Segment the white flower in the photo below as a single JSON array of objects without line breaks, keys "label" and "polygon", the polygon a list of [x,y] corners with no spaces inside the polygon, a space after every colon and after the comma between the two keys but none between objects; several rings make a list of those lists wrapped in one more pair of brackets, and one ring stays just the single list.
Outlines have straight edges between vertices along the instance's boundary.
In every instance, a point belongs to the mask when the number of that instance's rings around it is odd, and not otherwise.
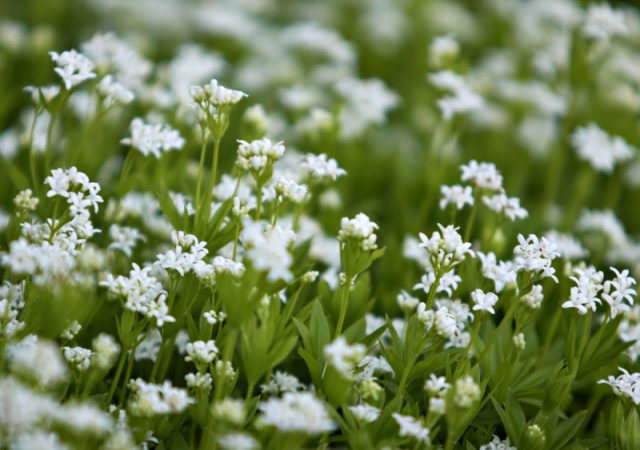
[{"label": "white flower", "polygon": [[433,372],[424,384],[424,390],[431,396],[442,397],[446,396],[447,393],[451,386],[446,380],[444,376],[437,377]]},{"label": "white flower", "polygon": [[260,172],[265,169],[267,165],[272,164],[284,156],[285,148],[282,142],[273,142],[267,138],[256,140],[250,142],[239,140],[238,155],[236,163],[240,168],[254,172]]},{"label": "white flower", "polygon": [[605,235],[608,239],[611,246],[618,247],[625,245],[628,241],[626,233],[622,224],[612,210],[584,210],[578,219],[577,226],[578,230],[585,231],[598,231]]},{"label": "white flower", "polygon": [[521,301],[525,303],[529,308],[534,309],[539,309],[544,298],[542,285],[535,284],[528,293],[521,296]]},{"label": "white flower", "polygon": [[438,88],[449,91],[452,95],[442,98],[438,102],[438,106],[442,113],[445,120],[449,120],[457,114],[461,114],[481,109],[484,105],[484,99],[473,91],[466,81],[459,75],[451,71],[447,70],[434,73],[429,75],[429,79],[431,83]]},{"label": "white flower", "polygon": [[206,342],[202,341],[189,342],[186,346],[186,351],[187,355],[185,358],[186,361],[192,361],[197,364],[210,364],[217,356],[219,351],[213,339]]},{"label": "white flower", "polygon": [[192,389],[199,390],[203,390],[208,392],[212,386],[212,378],[211,374],[207,373],[203,374],[199,373],[190,373],[185,376],[185,380],[188,387]]},{"label": "white flower", "polygon": [[323,353],[328,363],[344,376],[347,378],[351,378],[356,365],[362,360],[366,353],[366,347],[361,344],[357,344],[349,345],[344,337],[340,336],[334,341],[324,347]]},{"label": "white flower", "polygon": [[558,282],[557,278],[554,274],[556,270],[551,266],[553,259],[560,256],[555,247],[550,241],[543,237],[539,239],[537,236],[531,234],[526,239],[522,234],[518,234],[518,244],[514,249],[514,268],[517,272],[523,270],[533,272],[537,275],[543,278],[549,277]]},{"label": "white flower", "polygon": [[602,304],[601,300],[597,297],[604,287],[602,283],[604,276],[602,272],[598,271],[593,267],[590,266],[584,269],[580,268],[576,268],[574,272],[578,275],[577,279],[575,276],[569,277],[578,285],[570,289],[570,299],[561,304],[563,309],[574,308],[578,310],[579,314],[586,314],[589,308],[595,312],[597,304]]},{"label": "white flower", "polygon": [[275,281],[280,280],[290,281],[293,276],[289,268],[293,261],[292,257],[288,250],[290,246],[295,240],[295,233],[289,228],[283,228],[278,225],[273,227],[264,222],[255,222],[245,219],[243,222],[243,230],[241,234],[241,240],[245,247],[246,251],[245,255],[251,262],[256,269],[267,272],[269,281]]},{"label": "white flower", "polygon": [[525,337],[523,333],[519,333],[514,335],[512,339],[514,344],[517,349],[521,351],[525,349],[526,343]]},{"label": "white flower", "polygon": [[285,372],[277,371],[273,374],[269,383],[261,385],[261,389],[263,393],[268,393],[276,395],[287,392],[296,392],[305,388],[303,384],[295,376]]},{"label": "white flower", "polygon": [[318,181],[323,180],[330,180],[334,181],[338,178],[346,174],[346,171],[339,167],[336,160],[332,158],[328,158],[326,154],[314,155],[316,154],[307,154],[301,164],[301,167],[307,175]]},{"label": "white flower", "polygon": [[481,188],[494,191],[500,191],[502,188],[502,177],[493,163],[489,163],[483,162],[479,163],[473,159],[468,164],[460,166],[461,172],[461,180],[469,182],[478,187]]},{"label": "white flower", "polygon": [[468,408],[481,397],[480,386],[476,383],[471,375],[465,375],[457,380],[455,383],[453,400],[456,405],[462,408]]},{"label": "white flower", "polygon": [[11,447],[12,450],[69,450],[72,448],[61,442],[56,434],[39,430],[35,430],[29,433],[21,434],[16,438]]},{"label": "white flower", "polygon": [[89,367],[91,358],[93,354],[92,350],[81,347],[62,347],[63,354],[66,360],[76,368],[80,372],[86,371]]},{"label": "white flower", "polygon": [[258,408],[262,413],[260,420],[261,423],[268,426],[273,426],[283,431],[303,432],[310,434],[315,434],[329,432],[335,429],[335,424],[331,419],[324,404],[311,393],[303,392],[287,392],[281,398],[271,397],[268,401],[260,403]]},{"label": "white flower", "polygon": [[410,312],[414,310],[417,306],[419,302],[418,298],[413,297],[403,290],[398,294],[396,298],[398,305],[403,311]]},{"label": "white flower", "polygon": [[388,112],[396,107],[399,101],[399,97],[387,88],[381,80],[377,79],[364,80],[353,78],[346,78],[339,81],[336,86],[337,93],[346,101],[339,113],[340,131],[342,138],[351,139],[360,135],[370,126],[384,123]]},{"label": "white flower", "polygon": [[475,304],[472,309],[475,311],[486,311],[492,314],[495,314],[495,311],[493,307],[498,300],[498,296],[494,293],[490,292],[485,293],[480,289],[476,289],[470,294]]},{"label": "white flower", "polygon": [[64,361],[57,346],[52,342],[40,339],[33,335],[29,335],[14,345],[10,347],[9,352],[10,367],[12,371],[28,378],[45,387],[49,387],[58,383],[66,379],[67,371]]},{"label": "white flower", "polygon": [[[454,291],[457,289],[459,283],[462,279],[457,275],[453,269],[452,269],[442,275],[438,284],[436,291],[436,293],[445,293],[449,296],[452,296]],[[432,269],[428,266],[427,273],[421,276],[420,283],[415,284],[413,287],[414,290],[418,289],[422,289],[425,293],[429,294],[436,277]]]},{"label": "white flower", "polygon": [[509,261],[502,261],[498,262],[494,253],[490,252],[486,254],[476,250],[476,254],[480,260],[482,265],[482,273],[484,277],[494,281],[495,292],[499,293],[503,291],[505,287],[516,283],[517,272],[514,269],[513,263]]},{"label": "white flower", "polygon": [[431,263],[433,267],[441,267],[450,268],[462,262],[467,254],[474,257],[474,253],[471,249],[471,244],[463,242],[461,235],[457,232],[458,228],[451,225],[444,227],[438,223],[439,230],[432,233],[431,238],[422,233],[419,234],[420,242],[419,246],[426,249],[430,257]]},{"label": "white flower", "polygon": [[66,89],[69,90],[85,81],[96,77],[96,75],[93,71],[94,67],[94,63],[85,56],[75,50],[69,50],[61,53],[53,52],[49,53],[53,62],[55,62],[57,66],[54,70],[62,79]]},{"label": "white flower", "polygon": [[[625,269],[621,272],[612,266],[610,269],[615,273],[616,277],[614,280],[608,280],[604,283],[603,288],[602,299],[606,301],[611,307],[611,313],[612,317],[615,317],[619,311],[624,312],[629,311],[634,302],[634,297],[638,295],[636,291],[632,286],[636,285],[636,281],[633,277],[629,276],[629,271]],[[629,305],[625,304],[625,300]]]},{"label": "white flower", "polygon": [[[232,105],[239,102],[242,98],[248,95],[242,91],[230,89],[218,84],[217,79],[213,79],[206,85],[205,85],[203,90],[204,94],[210,103],[217,107],[223,107]],[[190,95],[197,101],[198,93],[194,92]]]},{"label": "white flower", "polygon": [[98,195],[100,191],[100,185],[95,182],[91,182],[85,173],[78,171],[76,167],[72,167],[68,169],[52,169],[51,174],[45,180],[45,184],[49,185],[49,190],[46,197],[51,197],[60,196],[66,198],[67,202],[70,206],[70,213],[74,216],[81,216],[85,214],[89,207],[93,207],[95,213],[98,211],[98,204],[103,202],[102,196]]},{"label": "white flower", "polygon": [[375,232],[378,228],[377,224],[370,220],[368,216],[363,213],[359,213],[352,219],[345,217],[341,218],[341,225],[338,238],[342,243],[348,240],[355,240],[363,251],[371,251],[377,248],[376,242],[377,238]]},{"label": "white flower", "polygon": [[587,15],[582,30],[585,35],[596,40],[605,42],[614,36],[623,36],[628,34],[628,30],[625,21],[625,16],[623,11],[613,9],[610,4],[604,3],[590,5],[587,11]]},{"label": "white flower", "polygon": [[221,447],[225,450],[253,450],[259,448],[256,440],[250,435],[246,433],[236,432],[230,432],[220,437],[218,441]]},{"label": "white flower", "polygon": [[133,249],[138,241],[143,241],[146,239],[139,230],[133,227],[121,226],[117,224],[112,224],[109,230],[109,234],[112,241],[108,248],[112,250],[118,250],[123,252],[126,256],[131,257]]},{"label": "white flower", "polygon": [[506,440],[501,440],[498,436],[494,435],[491,442],[487,444],[481,446],[479,450],[517,450],[516,447],[511,446],[510,443],[509,438],[504,439]]},{"label": "white flower", "polygon": [[125,308],[144,315],[147,317],[156,319],[156,323],[159,327],[163,326],[165,322],[174,322],[176,319],[169,315],[166,300],[167,294],[162,285],[156,278],[150,275],[152,267],[140,268],[137,264],[133,263],[128,277],[120,276],[114,277],[109,273],[105,280],[98,284],[107,288],[111,294],[124,299],[124,304]]},{"label": "white flower", "polygon": [[107,74],[100,82],[98,85],[98,91],[104,99],[103,102],[106,108],[119,104],[124,105],[130,103],[135,98],[134,93],[126,88],[121,84],[114,80],[113,76]]},{"label": "white flower", "polygon": [[439,67],[446,62],[455,59],[459,52],[460,47],[455,38],[449,35],[435,37],[432,41],[429,48],[429,57],[430,61],[434,66]]},{"label": "white flower", "polygon": [[114,364],[115,360],[121,349],[120,345],[115,340],[112,336],[104,333],[101,333],[92,340],[93,357],[98,367],[102,369],[108,369]]},{"label": "white flower", "polygon": [[618,369],[623,373],[617,377],[609,376],[607,380],[602,379],[598,381],[598,384],[609,384],[616,395],[626,397],[632,401],[636,405],[640,405],[640,373],[634,373],[630,374],[627,370],[620,368]]},{"label": "white flower", "polygon": [[167,152],[173,150],[181,150],[185,142],[178,131],[168,126],[159,123],[155,124],[145,123],[141,118],[134,118],[130,125],[131,137],[125,138],[121,140],[122,144],[130,146],[138,150],[145,156],[153,155],[154,157],[159,158],[163,152]]},{"label": "white flower", "polygon": [[528,217],[528,213],[527,210],[521,207],[519,199],[515,197],[507,197],[505,194],[501,193],[490,197],[486,196],[483,197],[483,201],[487,207],[496,212],[504,214],[508,218],[513,221],[517,219],[523,219]]},{"label": "white flower", "polygon": [[129,407],[133,414],[144,416],[160,415],[178,413],[183,411],[195,401],[190,398],[184,389],[173,387],[169,381],[165,381],[162,385],[148,383],[141,379],[137,379],[130,382],[130,386],[133,391],[133,397],[129,402]]},{"label": "white flower", "polygon": [[554,244],[561,256],[566,259],[579,259],[584,258],[587,254],[587,252],[578,240],[569,234],[562,233],[552,230],[544,234],[544,237]]},{"label": "white flower", "polygon": [[374,422],[378,418],[380,413],[380,409],[365,403],[359,405],[351,406],[349,408],[351,412],[355,417],[355,419],[363,423],[369,423]]},{"label": "white flower", "polygon": [[[61,338],[68,341],[74,339],[77,334],[79,333],[82,328],[82,326],[78,321],[74,320],[61,334]],[[0,316],[2,316],[1,312]]]},{"label": "white flower", "polygon": [[446,411],[446,399],[439,397],[431,397],[429,400],[429,414],[433,414],[437,416],[445,415]]},{"label": "white flower", "polygon": [[424,426],[422,421],[411,416],[407,416],[397,413],[393,413],[392,416],[400,428],[399,435],[402,437],[408,436],[427,444],[431,441],[429,441],[430,430]]},{"label": "white flower", "polygon": [[590,163],[594,169],[604,173],[611,173],[616,163],[632,159],[634,152],[633,148],[623,139],[617,136],[611,136],[592,122],[588,125],[577,129],[571,136],[571,142],[580,158]]},{"label": "white flower", "polygon": [[308,191],[306,186],[299,184],[292,180],[288,179],[284,177],[278,177],[275,183],[275,189],[276,193],[284,198],[289,200],[293,203],[299,204],[303,202],[307,195]]},{"label": "white flower", "polygon": [[466,205],[472,206],[474,203],[473,192],[470,186],[455,185],[451,186],[442,185],[440,188],[441,194],[439,205],[441,209],[445,209],[449,204],[454,205],[456,209],[461,210]]},{"label": "white flower", "polygon": [[211,311],[206,311],[203,315],[207,323],[211,325],[215,325],[217,323],[221,322],[226,318],[226,314],[222,311],[218,312],[214,310],[209,310]]},{"label": "white flower", "polygon": [[242,424],[245,418],[245,408],[243,400],[227,398],[215,402],[210,410],[216,419],[232,423],[238,425]]},{"label": "white flower", "polygon": [[51,85],[47,86],[25,86],[24,91],[31,94],[32,101],[38,106],[42,106],[49,103],[59,94],[60,90],[60,86],[56,85]]}]

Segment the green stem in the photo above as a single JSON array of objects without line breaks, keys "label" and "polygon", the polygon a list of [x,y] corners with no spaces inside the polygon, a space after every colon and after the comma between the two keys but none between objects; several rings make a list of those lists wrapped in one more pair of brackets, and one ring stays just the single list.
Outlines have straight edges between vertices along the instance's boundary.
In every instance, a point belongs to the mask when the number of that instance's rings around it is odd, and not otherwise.
[{"label": "green stem", "polygon": [[261,215],[262,203],[262,186],[258,184],[256,193],[257,197],[257,204],[255,214],[255,220],[260,220]]},{"label": "green stem", "polygon": [[431,287],[426,303],[426,310],[430,310],[433,302],[435,298],[438,288],[439,283],[442,277],[443,271],[439,269],[436,272],[436,276],[433,284]]},{"label": "green stem", "polygon": [[131,374],[135,357],[134,352],[136,352],[132,349],[128,358],[127,368],[125,373],[124,382],[121,389],[120,398],[120,403],[123,404],[125,400],[125,398],[128,382],[131,376]]},{"label": "green stem", "polygon": [[334,339],[337,339],[341,334],[348,307],[350,286],[351,287],[352,278],[347,277],[344,284],[341,299],[339,317],[334,336]]},{"label": "green stem", "polygon": [[199,165],[197,183],[196,190],[195,203],[198,207],[200,204],[200,198],[201,188],[204,171],[204,166],[206,151],[206,145],[207,141],[206,136],[206,129],[202,126],[202,141],[201,145]]},{"label": "green stem", "polygon": [[216,185],[217,172],[218,160],[219,153],[220,139],[216,139],[214,142],[214,148],[212,165],[211,170],[211,194],[213,189]]},{"label": "green stem", "polygon": [[480,197],[478,193],[477,195],[478,189],[477,187],[474,191],[474,204],[471,211],[465,226],[464,239],[465,242],[469,242],[477,213]]},{"label": "green stem", "polygon": [[501,322],[496,330],[492,335],[489,341],[483,350],[481,354],[478,359],[478,364],[482,361],[488,352],[493,346],[497,340],[498,337],[506,327],[510,324],[516,308],[517,304],[517,300],[514,300],[512,304],[507,311]]},{"label": "green stem", "polygon": [[404,369],[402,377],[398,386],[396,397],[398,398],[402,398],[406,389],[407,384],[410,373],[417,359],[417,355],[412,354]]},{"label": "green stem", "polygon": [[579,212],[587,199],[591,190],[596,173],[590,166],[584,166],[575,183],[575,187],[573,191],[573,196],[571,202],[566,210],[566,214],[563,221],[563,226],[566,228],[573,224],[577,217]]},{"label": "green stem", "polygon": [[108,394],[105,400],[105,407],[110,405],[117,386],[127,358],[127,350],[123,349],[122,353],[121,353],[115,375],[111,383],[110,389]]}]

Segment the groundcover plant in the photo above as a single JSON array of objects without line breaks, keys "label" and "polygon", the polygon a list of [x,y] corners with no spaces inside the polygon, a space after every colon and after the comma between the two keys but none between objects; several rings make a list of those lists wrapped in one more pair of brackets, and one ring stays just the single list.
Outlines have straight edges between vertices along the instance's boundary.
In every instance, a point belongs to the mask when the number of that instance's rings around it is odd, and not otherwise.
[{"label": "groundcover plant", "polygon": [[131,0],[50,2],[27,0],[0,3],[0,448],[21,450],[124,449],[540,449],[640,449],[640,306],[635,304],[640,263],[640,159],[640,11],[632,5],[553,0],[323,0],[231,0],[227,1]]}]

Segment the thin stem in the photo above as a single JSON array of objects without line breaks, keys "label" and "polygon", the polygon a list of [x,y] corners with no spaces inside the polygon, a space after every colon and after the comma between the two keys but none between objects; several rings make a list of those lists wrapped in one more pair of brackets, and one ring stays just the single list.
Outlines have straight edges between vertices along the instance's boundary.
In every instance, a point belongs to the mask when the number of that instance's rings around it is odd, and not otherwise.
[{"label": "thin stem", "polygon": [[127,369],[125,373],[124,382],[122,386],[120,396],[120,401],[122,405],[124,402],[127,388],[128,380],[130,379],[134,361],[134,350],[132,349],[128,358]]},{"label": "thin stem", "polygon": [[108,406],[110,405],[124,367],[125,362],[127,358],[127,350],[123,349],[122,353],[121,353],[115,375],[111,383],[110,389],[108,394],[105,400],[105,405]]},{"label": "thin stem", "polygon": [[410,373],[417,359],[417,355],[412,354],[404,369],[402,377],[398,386],[396,397],[398,398],[402,398],[406,389],[407,384]]},{"label": "thin stem", "polygon": [[334,339],[338,338],[341,334],[348,307],[349,295],[351,284],[353,278],[347,277],[344,285],[341,297],[340,309],[338,321],[335,332]]},{"label": "thin stem", "polygon": [[433,302],[435,299],[436,294],[440,280],[442,276],[443,271],[439,269],[436,272],[436,276],[433,284],[431,287],[426,303],[426,310],[430,310]]},{"label": "thin stem", "polygon": [[218,162],[219,149],[220,143],[220,139],[216,139],[214,142],[214,148],[212,165],[211,170],[211,191],[213,191],[213,189],[216,185],[217,170]]},{"label": "thin stem", "polygon": [[256,193],[257,197],[257,203],[255,215],[255,220],[260,220],[261,215],[262,203],[262,187],[258,184]]},{"label": "thin stem", "polygon": [[478,192],[478,187],[474,191],[474,203],[466,224],[465,226],[464,239],[465,242],[469,242],[477,213],[479,200],[480,200],[480,195],[476,192]]},{"label": "thin stem", "polygon": [[235,231],[233,247],[233,253],[232,258],[234,262],[236,260],[238,243],[239,237],[240,227],[240,223],[238,219],[237,221]]},{"label": "thin stem", "polygon": [[202,127],[202,141],[201,145],[199,166],[197,182],[196,191],[196,198],[195,196],[196,205],[200,205],[200,200],[201,186],[203,177],[204,169],[204,164],[206,152],[206,145],[207,141],[206,136],[206,131],[205,127]]},{"label": "thin stem", "polygon": [[515,311],[517,305],[517,301],[513,301],[512,305],[510,307],[496,330],[492,335],[489,341],[483,350],[481,354],[478,359],[478,364],[482,361],[488,352],[493,346],[497,340],[498,337],[508,324],[510,324]]},{"label": "thin stem", "polygon": [[39,116],[39,112],[36,110],[34,113],[30,129],[29,138],[29,159],[31,176],[32,180],[32,184],[34,191],[37,197],[39,191],[37,181],[37,169],[35,159],[35,155],[33,149],[33,136],[37,119]]}]

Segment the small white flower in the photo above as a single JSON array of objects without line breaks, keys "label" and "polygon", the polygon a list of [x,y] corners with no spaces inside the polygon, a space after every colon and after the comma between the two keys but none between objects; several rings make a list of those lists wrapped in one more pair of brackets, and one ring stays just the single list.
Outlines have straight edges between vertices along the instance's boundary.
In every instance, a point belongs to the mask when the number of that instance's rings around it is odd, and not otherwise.
[{"label": "small white flower", "polygon": [[366,347],[361,344],[357,344],[349,345],[346,341],[344,337],[340,336],[334,341],[324,347],[324,355],[328,363],[344,376],[347,378],[351,378],[356,366],[364,357],[366,353]]},{"label": "small white flower", "polygon": [[457,380],[455,383],[453,400],[456,405],[462,408],[468,408],[481,397],[480,386],[476,383],[471,375],[465,375]]},{"label": "small white flower", "polygon": [[89,367],[91,359],[93,352],[89,349],[81,347],[62,347],[64,358],[80,372],[86,371]]},{"label": "small white flower", "polygon": [[273,426],[283,431],[303,432],[310,434],[315,434],[328,432],[335,429],[335,424],[330,418],[329,414],[324,404],[311,393],[305,392],[287,392],[280,398],[272,397],[267,401],[260,404],[258,408],[262,413],[260,420],[260,424]]},{"label": "small white flower", "polygon": [[444,227],[438,223],[439,230],[432,233],[431,238],[422,233],[419,234],[420,242],[419,246],[427,250],[433,267],[445,267],[449,269],[463,261],[466,255],[474,256],[474,252],[471,249],[471,244],[463,242],[462,237],[458,232],[458,228],[451,225]]},{"label": "small white flower", "polygon": [[490,292],[485,293],[480,289],[476,289],[470,294],[475,304],[472,309],[475,311],[486,311],[492,314],[495,314],[495,311],[493,307],[498,300],[498,296],[494,293]]},{"label": "small white flower", "polygon": [[523,270],[533,272],[543,278],[549,277],[558,282],[552,263],[553,259],[560,256],[552,242],[543,237],[541,238],[531,234],[526,239],[522,234],[518,234],[518,244],[514,249],[514,267],[517,272]]},{"label": "small white flower", "polygon": [[451,186],[442,185],[440,188],[441,194],[439,205],[441,209],[445,209],[449,205],[454,205],[457,210],[463,209],[465,205],[473,206],[474,202],[472,187],[468,186],[455,185]]},{"label": "small white flower", "polygon": [[181,150],[185,142],[178,131],[166,125],[160,124],[153,124],[145,123],[141,118],[134,118],[130,125],[131,137],[125,138],[121,140],[122,144],[130,146],[138,150],[145,156],[152,155],[157,158],[160,158],[161,154],[173,150]]},{"label": "small white flower", "polygon": [[509,220],[513,221],[517,219],[523,219],[528,217],[528,213],[527,210],[521,207],[519,199],[515,197],[508,197],[504,194],[500,193],[490,197],[486,196],[483,197],[483,201],[487,207],[494,211],[505,215]]},{"label": "small white flower", "polygon": [[301,164],[301,168],[306,172],[306,174],[316,180],[330,180],[334,181],[338,178],[346,174],[346,171],[339,167],[335,159],[331,158],[328,158],[326,154],[315,155],[313,154],[307,154],[304,160]]},{"label": "small white flower", "polygon": [[62,79],[66,89],[70,90],[84,81],[97,77],[93,71],[94,67],[94,63],[85,56],[75,50],[70,50],[60,53],[54,52],[50,52],[51,59],[57,66],[54,70]]},{"label": "small white flower", "polygon": [[[608,280],[604,283],[602,297],[610,306],[612,317],[616,316],[618,312],[622,312],[629,311],[631,306],[634,304],[634,298],[637,294],[636,289],[632,287],[636,284],[636,280],[633,277],[629,276],[629,271],[625,269],[621,272],[612,266],[610,269],[614,272],[616,276],[614,280]],[[623,302],[627,301],[628,305]]]},{"label": "small white flower", "polygon": [[185,357],[185,361],[192,361],[197,364],[210,364],[217,356],[219,351],[214,340],[206,341],[197,341],[186,344],[186,350],[187,356]]},{"label": "small white flower", "polygon": [[427,444],[429,443],[430,430],[424,426],[422,421],[413,417],[402,415],[398,413],[393,413],[392,416],[400,428],[399,435],[402,437],[408,436]]},{"label": "small white flower", "polygon": [[[247,94],[241,91],[227,88],[220,85],[216,79],[212,79],[207,85],[205,85],[203,90],[204,94],[211,104],[217,107],[223,107],[232,105],[239,102],[242,98],[247,96]],[[192,98],[197,101],[199,97],[198,92],[192,91]]]},{"label": "small white flower", "polygon": [[609,376],[607,380],[602,379],[598,381],[598,384],[609,384],[613,391],[616,395],[626,397],[632,401],[636,405],[640,405],[640,373],[630,373],[626,370],[622,368],[618,369],[623,373],[617,377]]},{"label": "small white flower", "polygon": [[521,296],[521,301],[525,303],[529,308],[534,309],[539,309],[544,298],[542,285],[537,284],[532,286],[531,290],[528,293]]},{"label": "small white flower", "polygon": [[623,138],[616,136],[611,136],[592,122],[588,125],[577,129],[571,136],[571,142],[580,158],[590,163],[594,169],[604,173],[611,173],[617,163],[626,161],[632,158],[635,150]]},{"label": "small white flower", "polygon": [[344,242],[348,240],[355,240],[363,251],[371,251],[377,248],[376,242],[377,238],[375,232],[378,228],[377,224],[370,220],[368,216],[363,213],[358,213],[352,220],[344,216],[341,220],[341,225],[338,237],[340,241]]},{"label": "small white flower", "polygon": [[374,422],[378,418],[380,413],[380,409],[365,403],[359,405],[353,406],[348,407],[357,420],[363,423],[369,423]]},{"label": "small white flower", "polygon": [[446,380],[444,376],[439,377],[432,373],[429,379],[425,382],[424,389],[430,396],[445,397],[451,386]]},{"label": "small white flower", "polygon": [[592,38],[596,40],[605,42],[614,36],[623,36],[628,34],[628,29],[626,25],[624,12],[613,8],[607,3],[591,4],[587,11],[586,19],[582,29],[585,36]]},{"label": "small white flower", "polygon": [[461,177],[462,181],[467,181],[480,188],[495,191],[500,191],[502,188],[502,177],[493,163],[489,163],[483,162],[479,163],[473,159],[468,164],[460,166],[461,172]]}]

